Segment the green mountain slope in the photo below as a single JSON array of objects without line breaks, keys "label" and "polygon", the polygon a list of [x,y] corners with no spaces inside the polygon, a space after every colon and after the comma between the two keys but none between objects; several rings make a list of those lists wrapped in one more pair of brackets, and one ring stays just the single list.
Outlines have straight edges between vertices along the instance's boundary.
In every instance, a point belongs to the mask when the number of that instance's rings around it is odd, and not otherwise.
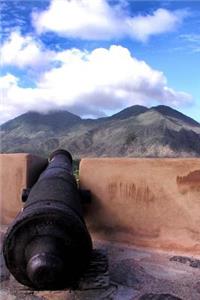
[{"label": "green mountain slope", "polygon": [[110,117],[102,118],[95,120],[90,119],[84,120],[77,116],[66,111],[54,112],[47,114],[42,114],[31,112],[20,116],[6,123],[1,126],[1,146],[2,152],[28,152],[41,155],[46,155],[53,150],[59,147],[65,148],[72,152],[74,157],[95,156],[110,156],[163,157],[193,157],[200,156],[200,124],[192,119],[169,107],[165,106],[161,106],[153,107],[149,109],[143,106],[136,105],[128,108]]}]

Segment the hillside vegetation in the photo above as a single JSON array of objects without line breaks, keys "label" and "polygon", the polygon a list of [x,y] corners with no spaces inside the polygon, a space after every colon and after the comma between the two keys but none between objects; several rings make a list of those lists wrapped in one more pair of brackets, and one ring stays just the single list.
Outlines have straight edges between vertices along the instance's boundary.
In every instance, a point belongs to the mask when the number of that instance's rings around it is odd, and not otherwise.
[{"label": "hillside vegetation", "polygon": [[42,114],[35,112],[29,112],[7,122],[1,126],[1,152],[29,152],[34,154],[45,155],[45,156],[58,147],[67,149],[77,158],[88,156],[123,156],[146,157],[195,157],[200,156],[200,124],[192,119],[177,111],[167,106],[161,106],[153,107],[149,109],[143,106],[136,105],[125,109],[115,115],[108,117],[96,119],[81,119],[80,117],[66,111],[51,112],[47,114]]}]

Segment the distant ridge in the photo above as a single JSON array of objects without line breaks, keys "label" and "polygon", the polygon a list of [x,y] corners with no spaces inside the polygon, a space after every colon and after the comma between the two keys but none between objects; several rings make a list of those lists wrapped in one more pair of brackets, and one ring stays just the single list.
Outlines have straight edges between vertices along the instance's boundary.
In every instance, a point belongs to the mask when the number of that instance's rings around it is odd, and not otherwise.
[{"label": "distant ridge", "polygon": [[89,119],[87,120],[83,119],[78,116],[67,111],[55,111],[47,114],[43,114],[36,112],[28,112],[12,120],[5,123],[1,126],[1,148],[2,152],[28,152],[40,155],[48,155],[48,153],[59,147],[65,148],[72,152],[73,156],[78,158],[86,156],[112,156],[157,157],[200,157],[200,124],[191,118],[167,106],[161,105],[150,108],[138,105],[134,105],[123,110],[109,117],[100,118],[96,120]]},{"label": "distant ridge", "polygon": [[125,119],[130,117],[140,115],[138,114],[144,113],[149,110],[148,109],[148,108],[144,106],[136,105],[126,108],[119,112],[111,116],[110,119]]},{"label": "distant ridge", "polygon": [[175,119],[178,119],[184,122],[194,126],[198,126],[199,124],[199,123],[191,118],[176,110],[171,108],[172,107],[162,105],[158,105],[160,106],[152,107],[151,110],[155,110],[162,114],[166,116],[171,117]]},{"label": "distant ridge", "polygon": [[51,128],[54,130],[58,130],[64,128],[64,129],[81,120],[82,119],[78,116],[73,114],[67,111],[54,111],[50,112],[47,114],[42,114],[38,112],[34,112],[32,111],[21,115],[12,120],[7,122],[2,125],[1,124],[1,129],[4,130],[10,130],[18,127],[21,123],[26,123],[28,127],[34,125],[35,129],[38,126],[46,126]]}]

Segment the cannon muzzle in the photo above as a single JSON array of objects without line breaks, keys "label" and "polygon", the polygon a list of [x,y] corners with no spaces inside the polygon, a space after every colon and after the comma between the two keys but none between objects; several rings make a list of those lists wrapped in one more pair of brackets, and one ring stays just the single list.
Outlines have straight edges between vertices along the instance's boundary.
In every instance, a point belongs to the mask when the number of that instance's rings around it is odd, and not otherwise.
[{"label": "cannon muzzle", "polygon": [[34,289],[42,290],[47,289],[51,289],[70,288],[74,287],[83,273],[89,262],[92,249],[92,242],[84,221],[82,212],[81,199],[77,184],[72,172],[72,158],[70,153],[65,150],[57,150],[51,154],[47,168],[43,171],[38,180],[24,199],[25,203],[23,211],[19,213],[15,220],[9,227],[4,239],[3,252],[7,266],[13,276],[21,283]]}]

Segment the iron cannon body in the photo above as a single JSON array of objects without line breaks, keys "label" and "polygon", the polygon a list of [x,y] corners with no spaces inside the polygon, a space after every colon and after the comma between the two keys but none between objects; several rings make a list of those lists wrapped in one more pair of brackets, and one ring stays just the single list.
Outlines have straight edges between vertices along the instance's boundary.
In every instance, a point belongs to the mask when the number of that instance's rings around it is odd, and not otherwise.
[{"label": "iron cannon body", "polygon": [[32,288],[40,290],[49,289],[57,289],[69,287],[73,287],[83,273],[89,262],[92,249],[92,241],[83,218],[81,198],[75,178],[72,172],[72,158],[70,153],[65,150],[57,150],[50,155],[49,163],[47,167],[41,174],[39,178],[30,191],[25,202],[23,209],[9,227],[4,239],[3,252],[6,264],[12,275],[22,284]]}]

